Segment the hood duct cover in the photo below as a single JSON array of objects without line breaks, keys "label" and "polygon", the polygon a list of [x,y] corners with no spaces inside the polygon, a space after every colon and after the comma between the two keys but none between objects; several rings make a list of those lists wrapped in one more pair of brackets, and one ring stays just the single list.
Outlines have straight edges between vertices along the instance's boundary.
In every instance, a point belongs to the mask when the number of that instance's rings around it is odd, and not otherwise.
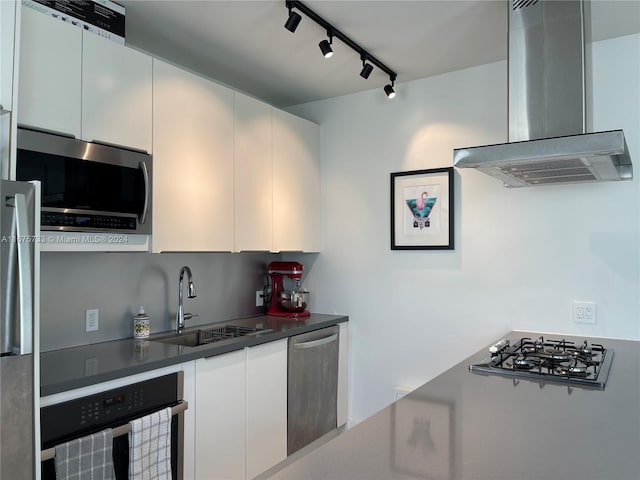
[{"label": "hood duct cover", "polygon": [[505,186],[510,187],[633,179],[632,166],[622,130],[592,133],[585,133],[585,73],[584,6],[582,1],[511,0],[509,16],[509,50],[508,54],[509,94],[509,143],[504,144],[454,149],[454,166],[461,168],[476,168],[503,181]]}]

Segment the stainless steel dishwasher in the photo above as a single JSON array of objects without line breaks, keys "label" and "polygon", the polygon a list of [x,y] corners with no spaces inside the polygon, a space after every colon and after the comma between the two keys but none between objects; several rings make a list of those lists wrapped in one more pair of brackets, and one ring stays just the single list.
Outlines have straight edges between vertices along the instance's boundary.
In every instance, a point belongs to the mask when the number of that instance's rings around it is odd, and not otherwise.
[{"label": "stainless steel dishwasher", "polygon": [[337,400],[339,337],[339,326],[333,326],[290,337],[288,349],[288,443],[287,454],[290,455],[321,436],[337,427]]}]

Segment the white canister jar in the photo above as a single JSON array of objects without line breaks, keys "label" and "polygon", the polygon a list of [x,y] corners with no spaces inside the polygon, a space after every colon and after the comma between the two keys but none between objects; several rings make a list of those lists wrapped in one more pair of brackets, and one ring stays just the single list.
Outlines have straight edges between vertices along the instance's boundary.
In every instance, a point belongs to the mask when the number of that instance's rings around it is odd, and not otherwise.
[{"label": "white canister jar", "polygon": [[143,339],[148,338],[150,333],[150,329],[149,316],[145,313],[143,305],[139,306],[137,315],[133,318],[134,326],[134,338],[139,339]]}]

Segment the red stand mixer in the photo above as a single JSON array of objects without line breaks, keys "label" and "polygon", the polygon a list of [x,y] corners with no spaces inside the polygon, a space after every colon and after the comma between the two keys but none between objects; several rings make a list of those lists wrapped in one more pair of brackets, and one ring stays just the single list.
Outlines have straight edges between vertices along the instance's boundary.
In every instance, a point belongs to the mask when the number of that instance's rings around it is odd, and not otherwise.
[{"label": "red stand mixer", "polygon": [[[268,273],[271,285],[271,297],[266,315],[294,318],[307,317],[311,314],[306,308],[309,298],[309,292],[301,288],[300,283],[302,277],[303,265],[297,262],[291,262],[280,261],[276,262],[271,262],[268,266]],[[284,290],[284,278],[286,277],[296,281],[296,288],[293,290]]]}]

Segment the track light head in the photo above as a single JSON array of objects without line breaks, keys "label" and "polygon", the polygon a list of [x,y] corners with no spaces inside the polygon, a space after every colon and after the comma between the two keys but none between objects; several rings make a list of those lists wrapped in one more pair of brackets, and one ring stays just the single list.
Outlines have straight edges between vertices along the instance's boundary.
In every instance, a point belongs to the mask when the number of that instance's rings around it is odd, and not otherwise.
[{"label": "track light head", "polygon": [[384,90],[386,94],[389,99],[393,99],[396,95],[396,94],[392,86],[393,85],[387,84],[384,88]]},{"label": "track light head", "polygon": [[396,95],[396,93],[393,88],[395,80],[395,75],[391,76],[390,75],[390,79],[391,83],[386,85],[384,88],[385,93],[389,99],[393,99]]},{"label": "track light head", "polygon": [[329,41],[325,39],[326,40],[323,40],[319,43],[319,47],[322,53],[325,58],[329,58],[333,55],[333,51]]},{"label": "track light head", "polygon": [[292,11],[290,7],[289,12],[289,16],[284,26],[286,29],[293,33],[294,33],[298,26],[301,20],[301,16],[296,12]]},{"label": "track light head", "polygon": [[373,66],[369,63],[366,62],[366,56],[362,53],[361,58],[363,63],[363,67],[360,73],[360,76],[365,79],[368,79],[373,70]]}]

